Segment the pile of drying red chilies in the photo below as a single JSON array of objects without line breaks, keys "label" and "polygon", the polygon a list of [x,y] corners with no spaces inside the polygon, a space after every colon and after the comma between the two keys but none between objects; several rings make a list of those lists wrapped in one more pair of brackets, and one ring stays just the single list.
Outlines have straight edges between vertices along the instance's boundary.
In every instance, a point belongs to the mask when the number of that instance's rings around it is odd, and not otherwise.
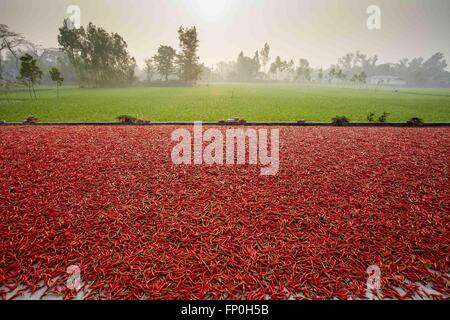
[{"label": "pile of drying red chilies", "polygon": [[[280,134],[280,170],[277,176],[260,176],[259,167],[250,165],[230,166],[174,166],[170,157],[173,145],[170,136],[175,127],[0,127],[0,293],[3,297],[20,285],[32,293],[45,285],[48,294],[58,292],[69,298],[77,294],[65,286],[68,266],[79,266],[87,299],[212,299],[364,298],[366,293],[367,269],[371,264],[379,266],[381,273],[381,290],[384,298],[409,298],[417,290],[415,282],[432,283],[435,291],[449,295],[449,185],[450,129],[352,128],[282,128]],[[407,293],[397,293],[396,286]]]}]

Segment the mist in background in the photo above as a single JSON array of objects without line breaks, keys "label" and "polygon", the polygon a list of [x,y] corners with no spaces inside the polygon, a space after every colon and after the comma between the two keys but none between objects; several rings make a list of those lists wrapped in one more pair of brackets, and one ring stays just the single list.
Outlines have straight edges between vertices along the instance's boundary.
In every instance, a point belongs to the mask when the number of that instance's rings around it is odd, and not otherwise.
[{"label": "mist in background", "polygon": [[[448,39],[450,32],[450,1],[445,0],[239,0],[59,0],[0,0],[0,23],[5,24],[31,41],[46,47],[57,47],[58,29],[66,15],[67,6],[75,4],[81,8],[81,22],[85,27],[90,21],[110,32],[118,32],[127,42],[130,53],[135,57],[138,65],[142,66],[145,58],[153,56],[162,43],[177,47],[178,41],[176,32],[179,26],[197,26],[200,43],[199,54],[201,61],[208,67],[218,62],[235,60],[240,52],[251,55],[266,43],[270,43],[272,60],[277,56],[296,60],[306,58],[314,68],[327,67],[337,62],[337,58],[349,52],[361,51],[369,55],[378,55],[380,63],[400,61],[404,57],[429,57],[437,52],[442,52],[446,58],[450,57],[450,43]],[[381,9],[381,30],[368,30],[366,23],[368,16],[366,10],[369,5],[378,5]]]}]

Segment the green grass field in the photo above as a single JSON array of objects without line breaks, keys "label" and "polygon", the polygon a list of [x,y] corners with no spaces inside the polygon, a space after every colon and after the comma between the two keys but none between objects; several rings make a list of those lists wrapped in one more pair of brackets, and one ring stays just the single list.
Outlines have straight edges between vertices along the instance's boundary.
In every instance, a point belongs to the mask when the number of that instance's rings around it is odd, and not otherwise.
[{"label": "green grass field", "polygon": [[144,88],[82,89],[74,87],[62,87],[60,94],[60,99],[56,99],[56,88],[41,87],[37,93],[39,100],[31,101],[26,91],[10,92],[7,97],[4,92],[0,92],[0,120],[11,122],[18,122],[33,114],[42,122],[101,122],[114,121],[117,116],[125,114],[155,122],[170,121],[215,121],[237,117],[244,118],[248,121],[276,121],[285,122],[303,119],[316,122],[329,122],[332,117],[339,115],[347,116],[353,122],[365,122],[368,112],[374,112],[378,115],[384,112],[390,113],[388,122],[403,122],[412,117],[419,117],[428,122],[450,122],[450,89],[400,89],[398,93],[391,89],[378,90],[312,86],[308,87],[297,85],[216,84],[208,85],[203,84],[193,88]]}]

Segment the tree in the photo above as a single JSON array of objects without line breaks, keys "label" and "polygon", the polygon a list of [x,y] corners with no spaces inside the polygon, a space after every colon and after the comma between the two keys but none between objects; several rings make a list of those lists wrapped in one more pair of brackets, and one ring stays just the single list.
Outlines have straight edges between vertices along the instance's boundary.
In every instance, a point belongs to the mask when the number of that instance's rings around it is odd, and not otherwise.
[{"label": "tree", "polygon": [[241,51],[238,56],[236,64],[237,80],[242,81],[251,81],[255,79],[258,74],[260,67],[259,58],[259,54],[256,52],[254,57],[252,58],[245,56],[243,52]]},{"label": "tree", "polygon": [[178,31],[179,39],[180,43],[181,53],[177,57],[179,69],[180,79],[184,81],[193,82],[197,81],[201,73],[202,67],[199,63],[199,58],[197,55],[199,45],[199,41],[197,35],[196,27],[189,28],[185,29],[181,26]]},{"label": "tree", "polygon": [[356,87],[356,82],[359,82],[359,75],[357,74],[353,74],[351,78],[350,77],[350,82],[354,83]]},{"label": "tree", "polygon": [[176,55],[176,51],[172,47],[163,45],[161,45],[158,50],[157,56],[156,54],[153,58],[153,59],[156,65],[156,68],[161,75],[164,76],[165,80],[168,81],[168,76],[174,72],[174,60]]},{"label": "tree", "polygon": [[336,78],[342,82],[344,82],[344,86],[345,84],[344,80],[345,81],[347,77],[347,75],[343,73],[342,69],[339,69],[336,74]]},{"label": "tree", "polygon": [[353,62],[355,61],[355,56],[353,53],[349,53],[344,56],[340,58],[338,58],[338,64],[343,70],[347,71],[347,72],[351,70],[354,66]]},{"label": "tree", "polygon": [[321,67],[318,72],[318,76],[319,82],[323,82],[322,81],[324,77],[323,69]]},{"label": "tree", "polygon": [[260,54],[260,58],[261,64],[263,68],[264,73],[266,73],[266,68],[267,64],[270,60],[270,55],[269,57],[270,51],[270,47],[268,43],[265,43],[264,47],[261,49]]},{"label": "tree", "polygon": [[8,50],[14,58],[17,71],[20,69],[19,64],[19,52],[16,51],[17,48],[28,43],[20,34],[15,32],[11,31],[7,25],[0,24],[0,79],[2,79],[3,70],[2,65],[2,58],[4,50]]},{"label": "tree", "polygon": [[289,62],[285,60],[282,60],[280,56],[277,56],[275,60],[271,65],[269,71],[270,74],[272,74],[276,75],[276,79],[280,79],[280,74],[284,79],[282,80],[286,81],[290,81],[294,80],[298,77],[295,72],[295,64],[293,59],[292,58]]},{"label": "tree", "polygon": [[284,64],[281,59],[280,56],[277,56],[275,60],[271,65],[269,71],[270,73],[275,74],[279,71],[283,71],[284,67]]},{"label": "tree", "polygon": [[147,81],[150,82],[151,82],[154,75],[157,71],[154,60],[150,58],[149,58],[145,60],[145,64],[144,71],[146,72],[147,76]]},{"label": "tree", "polygon": [[49,73],[52,81],[56,82],[57,92],[57,96],[59,99],[59,88],[62,84],[65,78],[61,77],[61,74],[58,68],[54,67],[49,70]]},{"label": "tree", "polygon": [[260,59],[258,50],[257,52],[256,50],[254,57],[253,58],[253,68],[256,76],[257,74],[258,76],[261,66]]},{"label": "tree", "polygon": [[367,75],[364,71],[362,72],[358,75],[358,80],[360,83],[361,84],[366,84],[367,80]]},{"label": "tree", "polygon": [[34,59],[30,54],[26,54],[20,58],[21,62],[20,75],[19,79],[25,82],[28,87],[30,95],[30,98],[32,98],[31,91],[33,91],[34,98],[37,99],[34,86],[42,77],[42,71],[38,68],[36,59]]},{"label": "tree", "polygon": [[291,59],[287,64],[285,61],[285,70],[287,70],[289,72],[294,72],[295,70],[295,64],[293,59]]},{"label": "tree", "polygon": [[101,28],[89,23],[86,29],[82,27],[77,29],[69,27],[68,21],[65,20],[62,28],[59,29],[60,33],[58,37],[58,41],[63,51],[67,55],[77,74],[80,81],[97,86],[101,85],[130,83],[135,79],[134,72],[136,65],[134,58],[129,55],[127,48],[127,44],[119,34],[115,33],[109,33]]},{"label": "tree", "polygon": [[405,78],[409,85],[416,86],[425,86],[427,87],[440,86],[444,87],[450,85],[450,73],[446,71],[447,66],[448,66],[443,54],[441,53],[436,53],[426,61],[422,58],[415,58],[410,61],[406,70],[406,74]]},{"label": "tree", "polygon": [[304,81],[311,81],[311,74],[312,70],[308,61],[309,60],[304,59],[300,59],[299,63],[299,67],[297,69],[297,77],[302,79]]},{"label": "tree", "polygon": [[332,82],[336,76],[337,73],[335,68],[331,68],[328,73],[329,81],[330,82]]}]

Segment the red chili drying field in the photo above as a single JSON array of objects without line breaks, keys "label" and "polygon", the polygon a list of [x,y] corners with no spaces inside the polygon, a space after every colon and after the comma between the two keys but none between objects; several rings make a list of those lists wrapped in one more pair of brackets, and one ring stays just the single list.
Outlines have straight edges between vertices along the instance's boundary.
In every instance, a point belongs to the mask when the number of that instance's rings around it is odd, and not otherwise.
[{"label": "red chili drying field", "polygon": [[[0,233],[0,293],[4,297],[19,284],[32,292],[46,284],[49,292],[60,290],[67,299],[75,294],[65,287],[67,266],[78,265],[86,288],[85,298],[212,299],[362,298],[366,295],[367,267],[378,265],[381,271],[381,290],[384,298],[408,298],[418,289],[410,282],[432,283],[434,290],[449,295],[449,189],[450,129],[284,127],[280,132],[280,170],[277,176],[261,176],[258,166],[174,166],[169,155],[174,144],[169,138],[174,127],[0,127]],[[394,286],[402,287],[406,295],[398,294]]]}]

